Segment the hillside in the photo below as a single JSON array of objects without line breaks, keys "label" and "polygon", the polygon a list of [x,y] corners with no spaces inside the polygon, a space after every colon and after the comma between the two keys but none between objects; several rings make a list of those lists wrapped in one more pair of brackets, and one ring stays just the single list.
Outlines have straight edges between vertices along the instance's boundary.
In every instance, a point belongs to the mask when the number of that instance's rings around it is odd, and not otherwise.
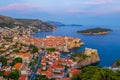
[{"label": "hillside", "polygon": [[15,25],[20,26],[27,27],[30,26],[38,28],[36,29],[45,30],[53,30],[55,27],[50,24],[37,19],[17,19],[5,16],[1,15],[0,16],[0,27],[1,27],[5,28],[3,27],[13,28],[17,26]]}]

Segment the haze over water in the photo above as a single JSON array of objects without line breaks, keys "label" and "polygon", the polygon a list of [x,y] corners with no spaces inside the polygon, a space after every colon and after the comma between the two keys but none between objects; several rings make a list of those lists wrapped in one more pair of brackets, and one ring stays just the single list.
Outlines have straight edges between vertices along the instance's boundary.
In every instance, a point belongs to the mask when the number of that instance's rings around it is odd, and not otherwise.
[{"label": "haze over water", "polygon": [[120,28],[118,27],[108,27],[113,30],[110,34],[106,35],[86,35],[78,34],[76,31],[88,28],[92,28],[90,27],[85,26],[77,27],[72,27],[66,26],[68,27],[58,27],[57,30],[54,31],[40,32],[37,33],[32,35],[34,37],[45,37],[45,35],[63,36],[68,36],[77,37],[81,39],[85,44],[82,48],[80,48],[77,50],[75,51],[78,52],[82,50],[84,50],[85,47],[97,49],[98,50],[101,61],[97,64],[100,66],[111,66],[114,62],[116,59],[120,59],[120,36],[119,38],[120,34]]}]

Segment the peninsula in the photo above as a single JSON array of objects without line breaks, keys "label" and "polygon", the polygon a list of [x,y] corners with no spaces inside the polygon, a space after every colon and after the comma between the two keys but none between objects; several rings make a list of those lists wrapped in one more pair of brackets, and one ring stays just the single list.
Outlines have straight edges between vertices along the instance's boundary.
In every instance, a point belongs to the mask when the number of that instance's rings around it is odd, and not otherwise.
[{"label": "peninsula", "polygon": [[111,29],[103,28],[98,27],[96,28],[87,29],[85,30],[77,31],[77,33],[82,34],[95,34],[96,35],[107,34],[111,31],[113,31]]}]

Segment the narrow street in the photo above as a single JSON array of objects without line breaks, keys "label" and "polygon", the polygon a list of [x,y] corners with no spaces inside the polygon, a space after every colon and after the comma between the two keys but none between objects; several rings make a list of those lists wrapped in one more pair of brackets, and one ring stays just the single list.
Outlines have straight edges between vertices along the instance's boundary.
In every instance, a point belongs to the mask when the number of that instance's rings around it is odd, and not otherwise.
[{"label": "narrow street", "polygon": [[44,56],[46,52],[47,51],[42,51],[39,55],[38,61],[32,74],[30,78],[30,80],[34,80],[36,75],[37,69],[39,68],[41,61],[42,56]]}]

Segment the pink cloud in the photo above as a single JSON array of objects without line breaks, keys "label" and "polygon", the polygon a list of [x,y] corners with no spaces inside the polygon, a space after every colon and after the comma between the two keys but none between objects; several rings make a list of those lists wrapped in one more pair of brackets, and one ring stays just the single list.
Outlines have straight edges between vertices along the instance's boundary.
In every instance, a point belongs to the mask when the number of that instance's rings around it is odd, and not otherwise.
[{"label": "pink cloud", "polygon": [[37,6],[28,4],[20,4],[16,3],[14,4],[10,4],[6,6],[0,6],[0,11],[15,10],[25,10],[36,9],[34,8],[38,9],[41,9],[42,7],[41,6]]},{"label": "pink cloud", "polygon": [[114,1],[112,0],[99,0],[95,1],[90,1],[82,2],[85,4],[104,4],[109,3]]}]

